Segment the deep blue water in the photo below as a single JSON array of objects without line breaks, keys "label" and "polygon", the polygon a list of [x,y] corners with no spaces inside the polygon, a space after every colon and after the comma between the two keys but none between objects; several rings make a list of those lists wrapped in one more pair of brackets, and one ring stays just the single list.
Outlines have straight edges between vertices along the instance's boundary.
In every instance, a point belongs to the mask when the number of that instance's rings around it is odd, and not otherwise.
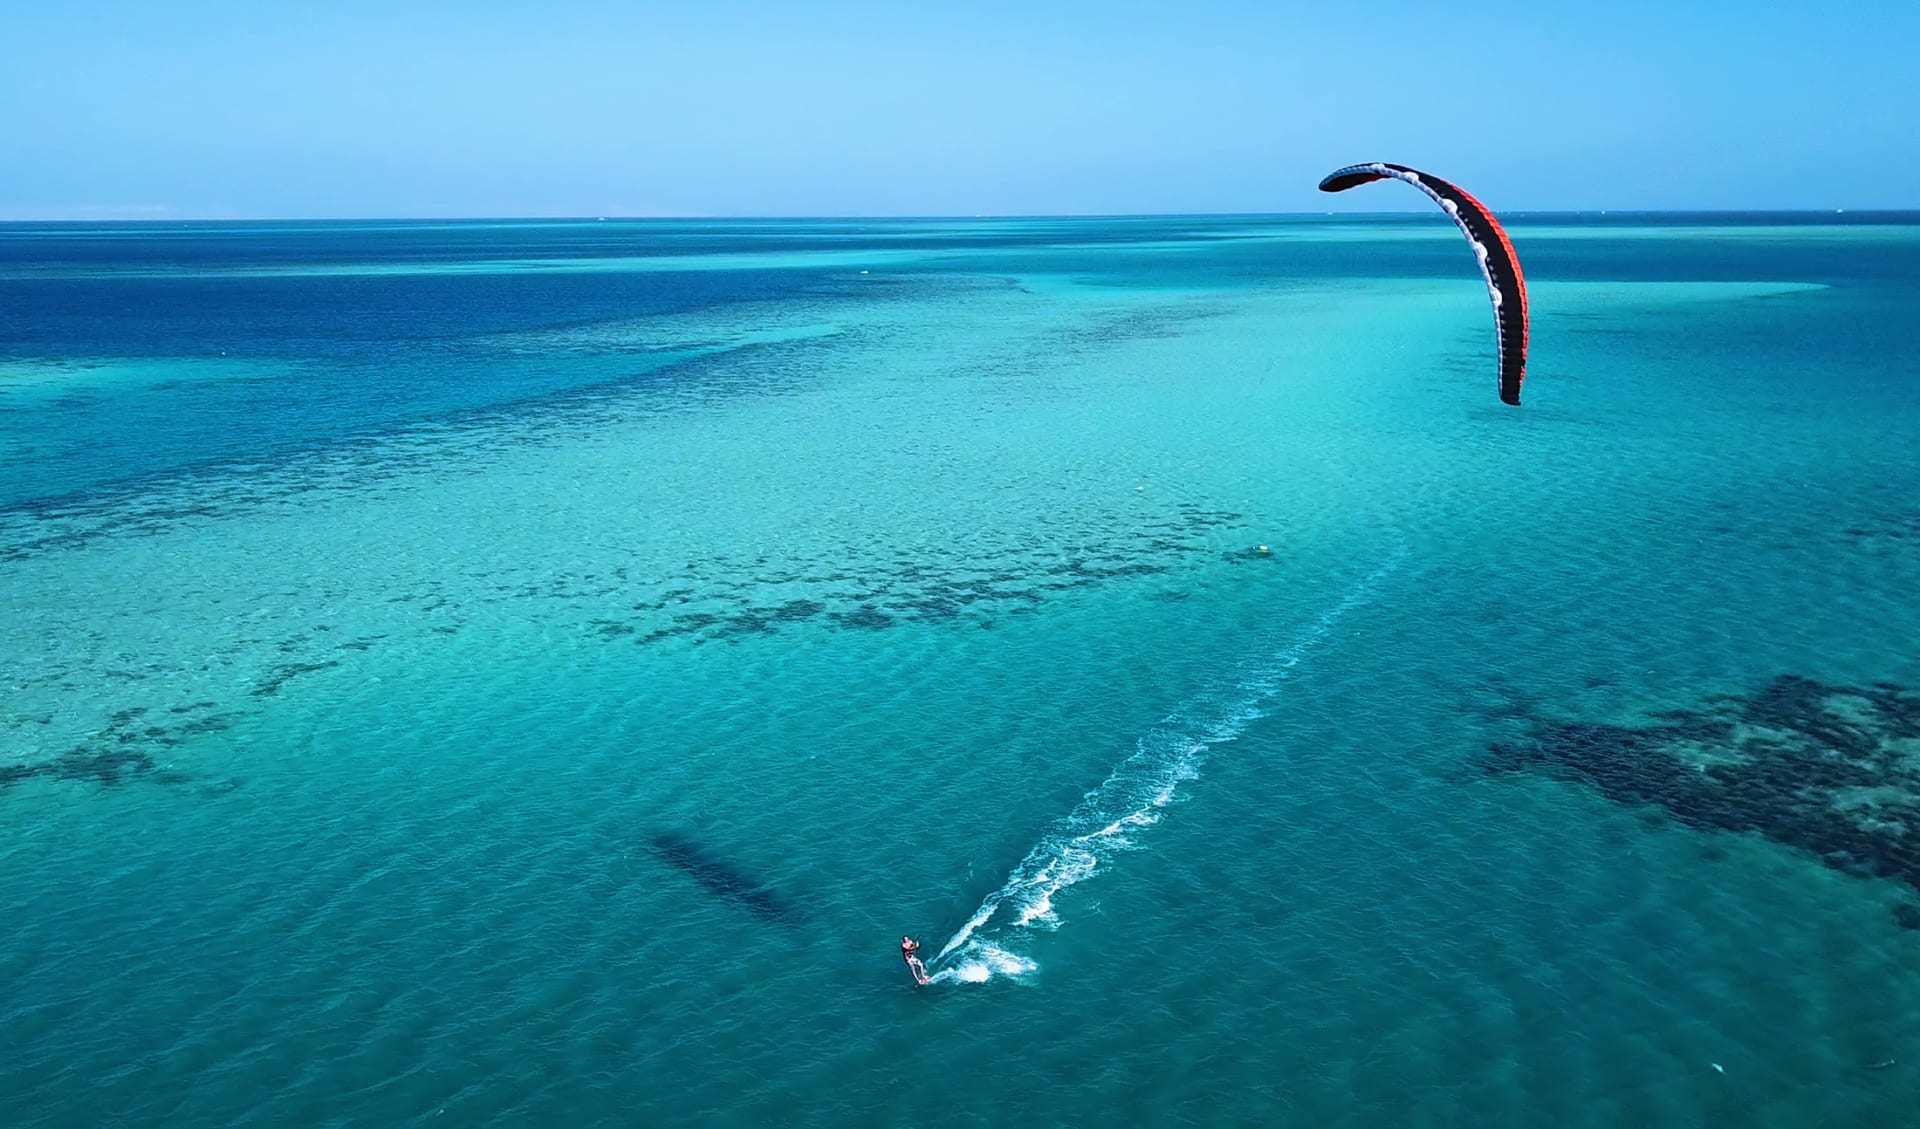
[{"label": "deep blue water", "polygon": [[[903,278],[951,272],[1054,272],[1109,286],[1250,287],[1356,276],[1387,278],[1471,277],[1472,267],[1432,219],[1169,218],[1097,221],[733,221],[217,224],[10,224],[0,246],[0,352],[27,361],[87,364],[149,357],[189,369],[142,389],[76,387],[6,407],[3,436],[24,447],[0,480],[0,503],[18,505],[215,462],[278,455],[380,431],[594,387],[643,382],[700,347],[625,349],[595,365],[522,355],[507,363],[473,339],[844,293],[847,272],[804,262],[788,268],[701,270],[707,256],[893,253],[909,247],[914,256],[887,269]],[[1522,241],[1536,222],[1556,232],[1622,232],[1609,238],[1540,238],[1529,245],[1525,264],[1534,278],[1572,281],[1795,280],[1853,287],[1892,283],[1892,303],[1904,301],[1913,263],[1869,240],[1672,239],[1672,231],[1791,224],[1799,230],[1842,233],[1902,219],[1897,213],[1518,216],[1512,226]],[[1876,335],[1895,331],[1886,311],[1825,336],[1821,348],[1878,350]],[[1430,237],[1374,240],[1359,258],[1347,242],[1292,241],[1277,255],[1273,236],[1331,229]],[[281,365],[271,380],[219,379],[220,370],[248,363]],[[622,259],[681,256],[687,269],[618,270]],[[199,361],[215,379],[195,380]]]}]

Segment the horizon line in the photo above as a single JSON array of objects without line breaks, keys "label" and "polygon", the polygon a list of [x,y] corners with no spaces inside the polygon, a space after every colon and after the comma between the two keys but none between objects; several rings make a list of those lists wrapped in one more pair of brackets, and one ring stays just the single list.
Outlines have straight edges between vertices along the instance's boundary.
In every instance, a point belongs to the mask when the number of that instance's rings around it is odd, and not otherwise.
[{"label": "horizon line", "polygon": [[[1301,219],[1407,217],[1435,214],[1429,209],[1412,209],[1279,211],[948,213],[761,213],[705,214],[700,213],[417,215],[179,215],[117,215],[46,217],[0,215],[0,225],[119,224],[127,225],[180,224],[361,223],[517,223],[674,222],[854,222],[869,221],[940,222],[989,220]],[[1920,216],[1920,207],[1819,208],[1741,207],[1737,208],[1621,208],[1499,209],[1496,214],[1504,217],[1601,216],[1664,216],[1837,215]]]}]

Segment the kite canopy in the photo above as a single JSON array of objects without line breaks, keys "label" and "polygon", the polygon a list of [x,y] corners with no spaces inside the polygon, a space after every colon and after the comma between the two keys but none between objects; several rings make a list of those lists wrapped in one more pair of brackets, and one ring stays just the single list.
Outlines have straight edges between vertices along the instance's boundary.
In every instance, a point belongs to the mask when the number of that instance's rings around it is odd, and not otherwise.
[{"label": "kite canopy", "polygon": [[1494,309],[1498,355],[1499,396],[1503,402],[1518,406],[1525,367],[1529,328],[1525,285],[1518,258],[1505,231],[1488,209],[1475,198],[1449,181],[1404,166],[1377,162],[1348,166],[1337,170],[1319,182],[1320,191],[1337,192],[1382,179],[1399,179],[1425,192],[1455,221],[1473,246],[1487,284]]}]

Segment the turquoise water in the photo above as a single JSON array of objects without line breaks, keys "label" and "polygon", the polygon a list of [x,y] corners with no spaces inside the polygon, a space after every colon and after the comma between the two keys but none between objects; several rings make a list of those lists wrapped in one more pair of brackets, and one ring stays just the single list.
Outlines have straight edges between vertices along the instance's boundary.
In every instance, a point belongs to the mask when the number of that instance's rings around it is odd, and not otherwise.
[{"label": "turquoise water", "polygon": [[[1630,730],[1795,676],[1839,688],[1920,688],[1920,381],[1920,216],[1516,216],[1536,322],[1525,408],[1497,403],[1486,293],[1445,217],[858,222],[5,226],[0,236],[0,977],[0,1092],[10,1125],[1248,1124],[1337,1125],[1899,1124],[1920,1102],[1920,947],[1897,829],[1877,871],[1807,849],[1776,814],[1727,831],[1667,792],[1633,804],[1579,772],[1499,770],[1488,753],[1560,723]],[[1873,728],[1885,781],[1840,795],[1814,775],[1777,785],[1900,828],[1919,815],[1920,733]],[[922,935],[937,983],[916,990],[895,955],[901,933]]]}]

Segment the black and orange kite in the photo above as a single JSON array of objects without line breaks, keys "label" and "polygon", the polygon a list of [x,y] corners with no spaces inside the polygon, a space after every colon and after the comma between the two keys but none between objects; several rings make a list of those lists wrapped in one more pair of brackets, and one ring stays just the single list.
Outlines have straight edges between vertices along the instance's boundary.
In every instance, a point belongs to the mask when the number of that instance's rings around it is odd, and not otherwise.
[{"label": "black and orange kite", "polygon": [[1518,405],[1525,368],[1529,329],[1526,289],[1518,258],[1506,233],[1490,211],[1474,197],[1447,180],[1400,165],[1374,162],[1347,166],[1330,174],[1319,183],[1320,191],[1338,192],[1381,179],[1396,179],[1412,185],[1427,194],[1456,222],[1473,246],[1488,287],[1494,309],[1498,355],[1499,397],[1506,404]]}]

